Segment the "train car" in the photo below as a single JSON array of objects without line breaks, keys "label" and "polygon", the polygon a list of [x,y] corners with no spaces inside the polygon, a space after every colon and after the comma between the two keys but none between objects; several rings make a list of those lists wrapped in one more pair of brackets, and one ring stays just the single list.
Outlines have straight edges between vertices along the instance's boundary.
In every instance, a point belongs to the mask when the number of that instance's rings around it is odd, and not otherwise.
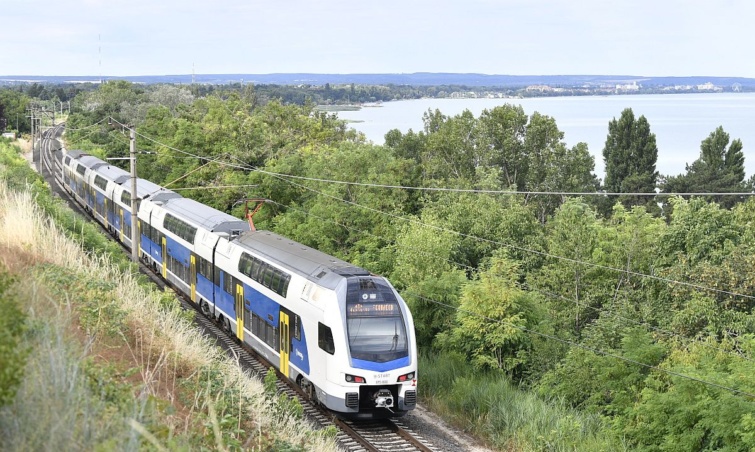
[{"label": "train car", "polygon": [[97,168],[108,164],[99,158],[80,152],[73,154],[69,153],[68,158],[64,158],[64,165],[63,169],[64,175],[64,182],[69,188],[75,199],[89,212],[93,211],[95,203],[95,194],[94,190],[89,184],[87,180],[87,175]]},{"label": "train car", "polygon": [[223,296],[234,299],[235,318],[231,327],[239,339],[258,351],[277,367],[282,374],[299,384],[313,398],[341,416],[355,418],[371,418],[403,415],[416,407],[417,355],[412,316],[404,301],[387,280],[348,263],[268,231],[256,231],[247,233],[217,250],[216,261],[221,273],[217,289]]},{"label": "train car", "polygon": [[[117,239],[130,249],[132,244],[131,199],[131,185],[130,180],[119,185],[115,185],[110,201],[113,205],[113,221],[112,219],[113,232]],[[181,198],[181,195],[145,179],[137,178],[136,182],[137,186],[137,215],[138,217],[139,204],[145,199],[162,199]]]},{"label": "train car", "polygon": [[[205,313],[209,312],[208,306],[219,306],[213,288],[215,270],[214,250],[220,240],[232,240],[251,228],[247,222],[190,199],[179,197],[166,197],[158,194],[142,201],[139,212],[142,254],[163,277],[184,293],[194,302],[201,306]],[[224,312],[227,321],[234,313],[227,308]]]},{"label": "train car", "polygon": [[130,173],[120,168],[106,164],[107,165],[99,165],[86,173],[85,177],[87,185],[94,194],[94,203],[92,213],[96,220],[102,224],[114,235],[115,229],[113,225],[115,220],[115,207],[114,203],[110,201],[113,197],[113,193],[116,188],[122,184],[130,182]]}]

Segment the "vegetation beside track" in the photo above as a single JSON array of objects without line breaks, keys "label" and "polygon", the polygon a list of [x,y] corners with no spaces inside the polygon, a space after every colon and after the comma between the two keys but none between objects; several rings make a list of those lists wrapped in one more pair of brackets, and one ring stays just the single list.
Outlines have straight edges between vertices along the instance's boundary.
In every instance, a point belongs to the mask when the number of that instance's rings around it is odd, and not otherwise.
[{"label": "vegetation beside track", "polygon": [[9,141],[1,141],[0,148],[0,290],[4,315],[0,337],[0,404],[0,449],[5,450],[166,450],[277,450],[284,451],[335,450],[332,434],[315,431],[298,416],[281,406],[274,394],[266,393],[263,383],[246,374],[207,339],[198,334],[192,323],[192,314],[181,310],[173,292],[160,292],[144,282],[126,256],[88,221],[77,216],[52,196],[43,182]]}]

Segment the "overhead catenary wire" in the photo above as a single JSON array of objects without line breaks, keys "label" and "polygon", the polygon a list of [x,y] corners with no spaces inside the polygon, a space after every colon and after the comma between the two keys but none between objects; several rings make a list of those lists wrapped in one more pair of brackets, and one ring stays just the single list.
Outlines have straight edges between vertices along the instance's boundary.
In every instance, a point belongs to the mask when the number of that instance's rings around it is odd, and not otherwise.
[{"label": "overhead catenary wire", "polygon": [[469,189],[452,188],[444,187],[423,187],[366,183],[308,177],[271,172],[257,168],[256,171],[268,175],[294,179],[326,183],[369,187],[376,188],[397,189],[436,192],[467,193],[505,195],[545,195],[568,196],[634,196],[638,197],[645,196],[652,197],[659,196],[663,197],[684,196],[754,196],[755,192],[654,192],[650,193],[644,192],[581,192],[551,191],[529,191],[507,190]]},{"label": "overhead catenary wire", "polygon": [[[375,188],[396,189],[436,192],[467,193],[509,195],[523,195],[586,196],[622,196],[653,197],[658,196],[663,197],[686,196],[754,196],[755,192],[676,192],[672,193],[658,192],[647,193],[643,192],[606,192],[602,191],[594,192],[539,191],[496,190],[478,189],[465,189],[445,187],[421,187],[357,182],[299,176],[272,172],[245,164],[237,165],[229,163],[225,165],[234,168],[257,172],[271,176],[326,183],[360,186]],[[166,148],[195,158],[207,158],[165,144],[137,132],[137,136],[141,137]],[[125,128],[129,127],[121,124]]]}]

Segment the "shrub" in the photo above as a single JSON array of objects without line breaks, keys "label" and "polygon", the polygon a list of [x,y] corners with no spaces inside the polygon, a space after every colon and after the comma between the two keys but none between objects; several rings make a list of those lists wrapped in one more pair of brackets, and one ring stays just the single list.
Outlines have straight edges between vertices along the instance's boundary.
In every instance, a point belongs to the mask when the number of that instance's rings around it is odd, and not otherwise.
[{"label": "shrub", "polygon": [[28,349],[22,343],[25,327],[25,315],[20,308],[17,298],[10,291],[15,280],[0,266],[0,393],[0,406],[7,404],[13,400],[17,389],[23,375]]}]

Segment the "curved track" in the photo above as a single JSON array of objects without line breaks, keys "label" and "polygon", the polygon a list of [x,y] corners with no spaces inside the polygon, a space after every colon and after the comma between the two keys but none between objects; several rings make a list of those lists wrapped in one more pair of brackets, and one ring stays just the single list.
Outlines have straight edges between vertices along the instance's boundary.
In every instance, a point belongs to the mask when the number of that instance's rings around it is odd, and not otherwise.
[{"label": "curved track", "polygon": [[[437,451],[429,442],[403,427],[400,421],[390,419],[366,422],[355,422],[339,419],[319,405],[314,403],[296,386],[278,373],[277,392],[298,400],[303,407],[305,416],[322,428],[333,426],[337,429],[337,442],[342,449],[352,452],[361,451],[375,452],[380,451],[420,451],[424,452]],[[62,149],[63,145],[60,139],[65,124],[61,124],[44,132],[42,138],[33,148],[34,160],[37,170],[50,185],[54,193],[67,201],[71,208],[81,214],[85,215],[98,225],[80,205],[70,197],[63,184],[60,162],[54,154]],[[196,322],[204,334],[212,338],[244,368],[262,379],[273,366],[244,344],[240,343],[213,321],[201,314],[200,308],[190,301],[180,296],[184,309],[194,309],[199,315],[195,316]],[[140,270],[162,289],[169,284],[140,262]],[[102,232],[111,237],[103,227]],[[124,252],[131,252],[124,247]],[[63,153],[57,153],[58,158]]]}]

